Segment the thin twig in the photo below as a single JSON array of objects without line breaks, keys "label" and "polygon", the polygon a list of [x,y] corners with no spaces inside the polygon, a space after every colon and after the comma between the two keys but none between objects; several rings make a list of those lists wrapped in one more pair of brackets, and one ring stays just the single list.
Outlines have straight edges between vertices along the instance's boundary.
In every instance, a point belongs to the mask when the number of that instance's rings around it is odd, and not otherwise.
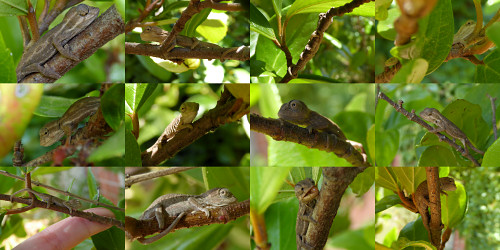
[{"label": "thin twig", "polygon": [[160,170],[142,174],[131,176],[125,179],[125,186],[126,188],[130,188],[133,184],[152,179],[162,176],[169,175],[185,171],[196,168],[199,168],[197,167],[170,167],[168,168],[162,169]]}]

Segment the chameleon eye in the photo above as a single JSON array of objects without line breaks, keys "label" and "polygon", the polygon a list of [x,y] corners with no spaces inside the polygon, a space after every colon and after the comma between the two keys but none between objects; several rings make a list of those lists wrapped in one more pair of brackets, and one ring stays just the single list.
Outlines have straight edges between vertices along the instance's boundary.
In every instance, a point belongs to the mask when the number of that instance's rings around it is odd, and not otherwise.
[{"label": "chameleon eye", "polygon": [[226,196],[227,194],[226,190],[225,189],[221,189],[220,191],[220,195],[222,196]]}]

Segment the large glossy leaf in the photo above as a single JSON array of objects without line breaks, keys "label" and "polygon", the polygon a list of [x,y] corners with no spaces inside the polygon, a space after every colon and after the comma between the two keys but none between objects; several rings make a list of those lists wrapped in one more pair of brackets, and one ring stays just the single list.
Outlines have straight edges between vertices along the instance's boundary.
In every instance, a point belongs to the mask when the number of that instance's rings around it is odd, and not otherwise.
[{"label": "large glossy leaf", "polygon": [[250,203],[251,209],[255,210],[259,214],[263,214],[266,210],[271,204],[274,200],[277,195],[279,190],[282,185],[287,174],[289,173],[290,169],[289,167],[250,167]]},{"label": "large glossy leaf", "polygon": [[480,83],[498,83],[500,78],[500,49],[497,48],[492,52],[485,57],[483,61],[485,65],[478,65],[476,69],[475,78],[475,82]]},{"label": "large glossy leaf", "polygon": [[265,16],[251,3],[250,4],[250,29],[272,40],[277,40],[274,32]]},{"label": "large glossy leaf", "polygon": [[[331,0],[327,1],[323,0],[296,0],[292,5],[286,14],[288,20],[295,15],[302,13],[323,13],[327,12],[330,8],[342,6],[352,1],[348,0]],[[353,13],[347,13],[347,15],[354,15],[371,16],[369,17],[375,16],[375,2],[369,2],[358,7],[354,9]]]}]

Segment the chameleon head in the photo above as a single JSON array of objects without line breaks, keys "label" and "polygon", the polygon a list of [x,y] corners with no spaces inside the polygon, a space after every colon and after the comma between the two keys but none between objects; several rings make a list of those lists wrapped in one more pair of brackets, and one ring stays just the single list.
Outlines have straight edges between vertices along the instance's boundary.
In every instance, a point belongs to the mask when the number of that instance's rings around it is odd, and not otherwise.
[{"label": "chameleon head", "polygon": [[423,119],[428,121],[433,122],[436,120],[437,116],[435,114],[439,113],[439,111],[433,108],[426,108],[421,112],[419,114]]},{"label": "chameleon head", "polygon": [[286,120],[293,123],[295,122],[300,124],[302,120],[307,119],[309,119],[309,110],[305,103],[299,100],[292,100],[287,103],[284,103],[280,108],[278,115],[279,118]]},{"label": "chameleon head", "polygon": [[64,134],[63,130],[59,129],[59,125],[58,120],[55,120],[48,123],[41,128],[39,132],[40,140],[40,145],[46,147],[50,146],[59,140],[64,136]]},{"label": "chameleon head", "polygon": [[199,104],[194,102],[186,102],[181,105],[180,110],[181,113],[192,112],[197,112],[199,109]]},{"label": "chameleon head", "polygon": [[308,202],[312,200],[318,196],[319,195],[319,191],[315,183],[311,178],[307,178],[295,184],[295,193],[300,202]]},{"label": "chameleon head", "polygon": [[440,188],[445,191],[455,191],[457,188],[454,179],[449,177],[442,177],[444,178],[440,178]]},{"label": "chameleon head", "polygon": [[469,20],[464,24],[462,25],[454,36],[453,40],[453,44],[460,43],[464,44],[465,46],[465,42],[468,37],[471,36],[474,31],[476,24],[477,23],[473,20]]},{"label": "chameleon head", "polygon": [[237,201],[236,197],[226,188],[214,188],[214,189],[207,191],[209,197],[207,197],[210,202],[209,206],[223,206],[231,204],[238,202]]}]

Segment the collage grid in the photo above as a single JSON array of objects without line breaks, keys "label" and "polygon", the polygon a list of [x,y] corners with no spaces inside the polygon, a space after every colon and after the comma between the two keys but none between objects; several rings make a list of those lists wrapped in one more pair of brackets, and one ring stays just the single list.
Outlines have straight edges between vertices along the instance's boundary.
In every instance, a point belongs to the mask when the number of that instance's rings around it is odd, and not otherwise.
[{"label": "collage grid", "polygon": [[500,249],[500,231],[500,162],[497,129],[500,122],[500,0],[123,0],[13,0],[0,2],[0,49],[1,53],[0,96],[0,249],[383,249]]}]

